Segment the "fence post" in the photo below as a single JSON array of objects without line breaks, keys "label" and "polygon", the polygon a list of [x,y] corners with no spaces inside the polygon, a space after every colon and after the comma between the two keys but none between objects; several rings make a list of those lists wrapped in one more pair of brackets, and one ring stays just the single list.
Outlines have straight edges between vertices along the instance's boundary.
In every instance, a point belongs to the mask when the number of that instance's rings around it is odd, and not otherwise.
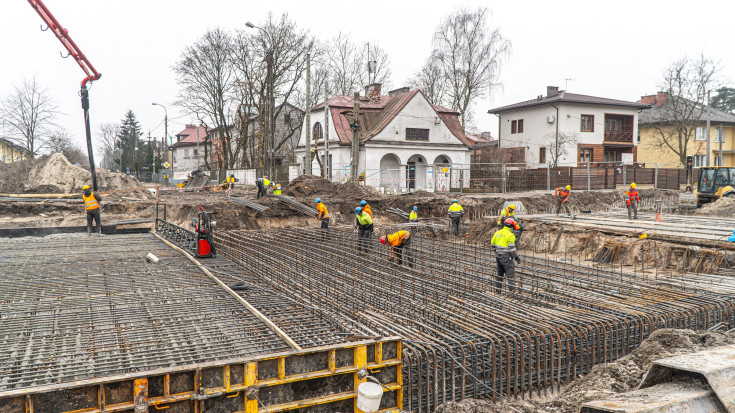
[{"label": "fence post", "polygon": [[550,179],[551,171],[551,163],[547,162],[547,191],[550,191],[551,185],[551,177]]},{"label": "fence post", "polygon": [[588,191],[591,190],[591,181],[590,168],[590,164],[588,161],[587,166],[587,187]]},{"label": "fence post", "polygon": [[622,183],[624,187],[627,183],[626,174],[627,171],[626,170],[627,165],[625,164],[623,164],[622,171]]},{"label": "fence post", "polygon": [[506,165],[504,162],[502,165],[502,185],[501,183],[502,193],[505,194],[506,192]]},{"label": "fence post", "polygon": [[654,179],[654,189],[658,189],[658,163],[655,164]]}]

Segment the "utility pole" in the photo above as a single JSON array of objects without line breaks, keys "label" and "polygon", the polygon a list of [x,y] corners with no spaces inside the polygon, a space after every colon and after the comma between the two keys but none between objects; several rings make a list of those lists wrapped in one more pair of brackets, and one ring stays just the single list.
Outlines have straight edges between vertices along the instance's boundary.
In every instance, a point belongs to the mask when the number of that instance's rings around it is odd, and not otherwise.
[{"label": "utility pole", "polygon": [[153,145],[152,144],[152,139],[150,134],[150,130],[149,128],[148,138],[149,148],[151,149],[152,155],[152,170],[151,181],[153,181],[153,175],[155,175],[155,150]]},{"label": "utility pole", "polygon": [[711,114],[709,106],[710,104],[710,91],[707,91],[707,100],[706,109],[707,113],[706,126],[706,131],[705,135],[707,143],[706,146],[706,163],[707,167],[711,167],[710,159],[711,155],[710,144],[711,146],[710,139],[710,126],[711,128],[710,120]]},{"label": "utility pole", "polygon": [[306,60],[307,58],[306,77],[306,117],[305,121],[306,129],[306,139],[305,173],[310,175],[312,172],[311,137],[311,99],[310,95],[311,91],[310,83],[311,79],[310,70],[310,53],[307,53]]},{"label": "utility pole", "polygon": [[325,86],[324,123],[325,158],[324,167],[324,175],[327,179],[331,180],[331,167],[329,157],[329,107],[328,102],[329,98],[328,85],[328,81],[325,81]]},{"label": "utility pole", "polygon": [[718,166],[722,167],[724,163],[723,155],[722,153],[722,149],[724,138],[722,126],[722,124],[720,124],[718,128],[718,132],[717,133],[719,137],[719,145],[718,162]]},{"label": "utility pole", "polygon": [[352,140],[352,154],[350,168],[351,180],[356,183],[358,176],[357,170],[359,163],[359,140],[358,131],[360,126],[359,119],[359,92],[354,92],[353,115],[353,119],[350,125],[353,133]]},{"label": "utility pole", "polygon": [[200,135],[201,122],[200,120],[200,125],[196,127],[197,143],[197,147],[196,151],[197,151],[196,161],[197,169],[199,169],[200,163],[199,164],[200,151],[199,147]]}]

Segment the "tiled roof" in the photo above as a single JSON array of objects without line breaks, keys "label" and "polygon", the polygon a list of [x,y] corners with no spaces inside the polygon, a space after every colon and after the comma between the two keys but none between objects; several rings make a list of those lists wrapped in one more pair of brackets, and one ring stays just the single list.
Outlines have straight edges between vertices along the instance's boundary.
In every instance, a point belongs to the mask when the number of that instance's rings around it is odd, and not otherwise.
[{"label": "tiled roof", "polygon": [[[642,111],[639,115],[639,124],[643,125],[652,124],[661,124],[669,122],[673,117],[673,102],[674,98],[669,97],[661,106],[652,105],[647,109]],[[703,123],[709,118],[712,124],[722,124],[735,125],[735,115],[717,109],[706,105],[701,111],[700,122]],[[688,105],[688,107],[680,111],[681,113],[693,111],[695,117],[701,110],[692,108],[695,105],[699,105],[692,101],[683,98],[679,98],[678,105]]]},{"label": "tiled roof", "polygon": [[177,138],[182,137],[182,139],[174,143],[174,147],[188,146],[192,146],[197,144],[197,130],[199,130],[199,142],[202,143],[204,142],[207,135],[207,128],[203,126],[190,125],[186,125],[185,129],[175,135]]},{"label": "tiled roof", "polygon": [[546,96],[513,104],[495,108],[489,110],[488,113],[494,114],[517,109],[556,103],[577,103],[597,105],[619,106],[643,109],[650,106],[639,102],[634,102],[605,98],[571,93],[561,90],[557,95],[549,97]]},{"label": "tiled roof", "polygon": [[[425,97],[420,90],[416,89],[411,91],[391,96],[380,96],[380,101],[374,102],[361,97],[360,104],[360,141],[365,142],[376,136],[395,118],[416,95],[420,94]],[[352,116],[345,112],[351,112],[353,107],[353,96],[334,96],[329,99],[329,107],[334,125],[341,143],[348,144],[352,142],[352,131],[349,124]],[[473,145],[466,136],[459,121],[457,112],[441,106],[432,105],[437,114],[454,135],[464,144],[468,146]],[[312,111],[323,110],[324,106],[323,102],[312,107]]]}]

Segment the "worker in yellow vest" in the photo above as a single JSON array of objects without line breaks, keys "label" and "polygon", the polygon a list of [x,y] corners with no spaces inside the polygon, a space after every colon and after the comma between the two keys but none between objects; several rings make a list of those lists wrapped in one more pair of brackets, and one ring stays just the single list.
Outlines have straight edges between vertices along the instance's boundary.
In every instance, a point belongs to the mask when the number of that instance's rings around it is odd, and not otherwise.
[{"label": "worker in yellow vest", "polygon": [[514,218],[515,220],[515,206],[514,204],[510,204],[507,208],[504,208],[501,212],[497,221],[497,223],[498,229],[502,229],[504,224],[504,221],[508,218]]},{"label": "worker in yellow vest", "polygon": [[266,197],[267,193],[267,188],[271,186],[271,182],[266,175],[264,177],[256,179],[256,183],[258,190],[256,198]]},{"label": "worker in yellow vest", "polygon": [[516,263],[520,264],[521,260],[517,253],[515,242],[516,238],[512,231],[517,222],[511,218],[507,218],[504,222],[504,227],[493,235],[491,242],[491,246],[496,256],[497,271],[495,282],[495,290],[497,294],[501,294],[503,278],[507,278],[508,289],[511,293],[515,291],[515,272],[513,259]]},{"label": "worker in yellow vest", "polygon": [[281,195],[282,191],[281,190],[281,184],[274,184],[273,188],[273,195]]},{"label": "worker in yellow vest", "polygon": [[101,197],[94,192],[92,190],[88,185],[83,185],[83,199],[87,216],[87,227],[88,235],[92,235],[92,222],[95,221],[97,229],[97,234],[101,236],[101,226],[100,207]]},{"label": "worker in yellow vest", "polygon": [[409,221],[412,222],[418,222],[418,218],[417,213],[418,209],[417,206],[413,206],[411,213],[409,215]]},{"label": "worker in yellow vest", "polygon": [[457,199],[453,199],[448,211],[448,214],[451,221],[451,225],[452,231],[455,236],[459,236],[459,231],[460,221],[463,216],[464,212],[463,207],[458,203]]}]

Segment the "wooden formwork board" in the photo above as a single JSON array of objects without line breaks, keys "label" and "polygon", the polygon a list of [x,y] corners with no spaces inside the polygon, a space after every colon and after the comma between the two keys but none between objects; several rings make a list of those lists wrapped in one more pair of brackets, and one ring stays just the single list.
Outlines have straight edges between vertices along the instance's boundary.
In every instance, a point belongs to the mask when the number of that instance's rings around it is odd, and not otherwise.
[{"label": "wooden formwork board", "polygon": [[202,413],[206,412],[265,413],[285,412],[297,410],[303,412],[348,411],[360,412],[356,404],[357,386],[363,381],[356,374],[362,367],[386,386],[379,412],[398,412],[403,405],[402,358],[402,342],[397,336],[321,347],[298,352],[289,352],[217,362],[99,378],[0,393],[0,413],[96,413],[109,412],[132,413],[163,410],[167,413]]}]

